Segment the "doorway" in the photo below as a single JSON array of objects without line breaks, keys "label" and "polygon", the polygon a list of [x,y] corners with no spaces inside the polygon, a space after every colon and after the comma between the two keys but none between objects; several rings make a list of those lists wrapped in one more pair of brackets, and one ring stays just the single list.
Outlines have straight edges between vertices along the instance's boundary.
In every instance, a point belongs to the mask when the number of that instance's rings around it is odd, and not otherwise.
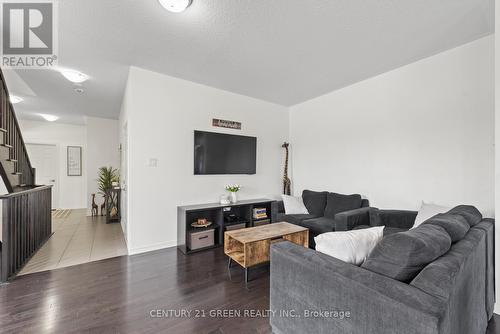
[{"label": "doorway", "polygon": [[40,144],[26,144],[27,151],[33,168],[35,168],[35,176],[36,178],[35,183],[39,185],[52,185],[52,209],[57,209],[59,204],[58,201],[59,197],[58,174],[58,163],[59,159],[58,154],[58,149],[56,145]]}]

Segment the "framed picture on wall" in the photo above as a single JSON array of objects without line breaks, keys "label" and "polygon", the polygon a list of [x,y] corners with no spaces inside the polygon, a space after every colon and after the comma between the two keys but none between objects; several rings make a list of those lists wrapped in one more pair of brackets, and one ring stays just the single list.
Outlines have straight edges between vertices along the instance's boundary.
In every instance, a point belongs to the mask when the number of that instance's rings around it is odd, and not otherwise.
[{"label": "framed picture on wall", "polygon": [[67,175],[70,176],[82,176],[82,147],[78,146],[68,146],[67,149]]}]

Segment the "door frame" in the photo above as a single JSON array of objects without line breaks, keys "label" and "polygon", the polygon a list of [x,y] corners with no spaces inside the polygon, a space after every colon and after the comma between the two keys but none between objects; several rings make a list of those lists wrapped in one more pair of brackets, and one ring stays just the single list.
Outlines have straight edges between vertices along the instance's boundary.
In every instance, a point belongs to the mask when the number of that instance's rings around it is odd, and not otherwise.
[{"label": "door frame", "polygon": [[[129,198],[130,180],[129,176],[130,156],[130,148],[128,120],[121,125],[122,134],[120,137],[120,185],[124,194],[122,194],[122,202],[121,204],[124,209],[122,213],[121,225],[124,236],[125,241],[128,247],[129,242],[130,224],[130,202]],[[125,158],[123,155],[124,150],[126,153]],[[123,168],[125,166],[125,173],[124,173]]]},{"label": "door frame", "polygon": [[[60,154],[60,148],[61,148],[60,144],[56,143],[46,142],[35,142],[31,141],[25,143],[26,146],[31,145],[36,146],[34,145],[43,146],[52,146],[56,148],[56,177],[55,175],[56,184],[55,186],[57,191],[55,196],[54,197],[55,203],[52,203],[52,207],[55,208],[59,208],[60,198],[61,194],[60,193],[60,163],[61,159]],[[36,167],[35,169],[35,183],[36,181]],[[31,163],[31,158],[30,161]]]}]

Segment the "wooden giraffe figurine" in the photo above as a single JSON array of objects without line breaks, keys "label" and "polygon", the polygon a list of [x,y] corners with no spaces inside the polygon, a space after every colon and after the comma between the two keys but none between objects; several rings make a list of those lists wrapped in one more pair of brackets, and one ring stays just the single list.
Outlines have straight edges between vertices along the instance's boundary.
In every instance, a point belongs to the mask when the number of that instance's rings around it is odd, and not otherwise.
[{"label": "wooden giraffe figurine", "polygon": [[106,201],[106,197],[107,196],[103,195],[104,202],[102,203],[100,207],[101,211],[101,216],[104,216],[105,214]]},{"label": "wooden giraffe figurine", "polygon": [[91,213],[92,217],[97,216],[98,216],[98,206],[95,202],[95,194],[92,194],[92,208]]},{"label": "wooden giraffe figurine", "polygon": [[285,148],[286,153],[285,158],[284,172],[283,179],[283,194],[288,195],[292,194],[291,193],[291,182],[288,176],[288,171],[289,151],[289,143],[285,142],[281,147]]}]

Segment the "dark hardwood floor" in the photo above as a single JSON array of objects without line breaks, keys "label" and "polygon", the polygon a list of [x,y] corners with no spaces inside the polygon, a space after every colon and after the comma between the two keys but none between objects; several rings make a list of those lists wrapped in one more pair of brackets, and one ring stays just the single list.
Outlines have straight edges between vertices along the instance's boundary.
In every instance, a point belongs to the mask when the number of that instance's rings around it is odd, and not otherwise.
[{"label": "dark hardwood floor", "polygon": [[[21,276],[11,283],[0,287],[0,333],[7,333],[210,333],[271,333],[268,319],[263,317],[230,318],[230,314],[212,314],[218,310],[266,310],[269,306],[269,281],[267,268],[256,269],[251,275],[254,280],[249,283],[249,290],[244,289],[243,271],[235,265],[232,270],[232,281],[228,280],[226,259],[221,248],[187,256],[173,248],[134,256],[114,258],[67,268]],[[191,311],[191,315],[183,314],[172,317],[151,317],[161,315],[161,310]],[[494,317],[489,326],[488,333],[500,333],[500,317]],[[205,318],[195,318],[203,315],[205,311]]]}]

